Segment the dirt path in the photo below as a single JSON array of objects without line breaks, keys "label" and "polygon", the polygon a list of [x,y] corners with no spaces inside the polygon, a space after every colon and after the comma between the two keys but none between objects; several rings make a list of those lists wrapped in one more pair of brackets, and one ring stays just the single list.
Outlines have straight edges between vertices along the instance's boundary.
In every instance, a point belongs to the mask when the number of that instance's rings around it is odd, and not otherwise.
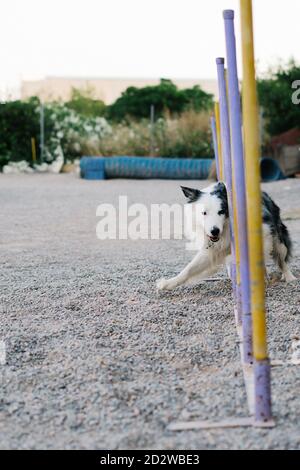
[{"label": "dirt path", "polygon": [[[96,237],[96,206],[102,202],[117,203],[118,195],[128,195],[129,202],[183,202],[177,181],[83,181],[69,175],[0,175],[1,225],[1,339],[5,341],[8,362],[1,366],[0,441],[2,448],[108,448],[112,449],[139,448],[185,449],[224,448],[300,448],[300,366],[280,366],[272,369],[273,401],[277,427],[271,430],[252,429],[201,431],[174,433],[166,431],[166,425],[174,419],[191,417],[212,418],[248,415],[234,324],[230,283],[222,272],[224,279],[190,288],[180,288],[171,293],[156,293],[155,280],[162,276],[175,274],[191,257],[181,240],[100,241]],[[267,296],[270,353],[272,358],[290,360],[291,335],[300,334],[300,282],[292,285],[276,284],[268,289]],[[294,273],[300,278],[300,180],[288,180],[264,186],[282,207],[295,243]],[[205,181],[193,185],[204,186]]]}]

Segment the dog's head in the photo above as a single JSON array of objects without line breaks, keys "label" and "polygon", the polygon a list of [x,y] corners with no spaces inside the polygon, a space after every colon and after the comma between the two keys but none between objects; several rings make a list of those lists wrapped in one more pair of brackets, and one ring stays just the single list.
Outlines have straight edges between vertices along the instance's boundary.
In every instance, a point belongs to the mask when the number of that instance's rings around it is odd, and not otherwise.
[{"label": "dog's head", "polygon": [[224,183],[219,182],[201,191],[200,190],[186,187],[181,187],[183,192],[189,203],[193,203],[197,222],[199,224],[203,227],[205,235],[214,243],[218,242],[223,231],[225,222],[228,217],[228,209],[227,192]]}]

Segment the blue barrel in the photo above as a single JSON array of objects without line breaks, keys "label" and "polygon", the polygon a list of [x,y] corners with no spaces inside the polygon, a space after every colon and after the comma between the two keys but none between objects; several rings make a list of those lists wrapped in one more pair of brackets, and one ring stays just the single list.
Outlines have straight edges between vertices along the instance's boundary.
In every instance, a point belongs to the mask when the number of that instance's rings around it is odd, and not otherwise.
[{"label": "blue barrel", "polygon": [[80,174],[82,178],[87,179],[94,180],[105,179],[105,158],[101,157],[82,157],[80,161]]},{"label": "blue barrel", "polygon": [[209,174],[213,159],[198,159],[176,158],[137,157],[124,156],[120,157],[83,157],[80,163],[81,177],[90,179],[94,175],[95,179],[112,178],[157,179],[207,179]]},{"label": "blue barrel", "polygon": [[285,177],[278,164],[277,161],[271,158],[267,157],[263,157],[260,162],[261,177],[263,182],[268,182],[275,181],[283,179],[285,179]]}]

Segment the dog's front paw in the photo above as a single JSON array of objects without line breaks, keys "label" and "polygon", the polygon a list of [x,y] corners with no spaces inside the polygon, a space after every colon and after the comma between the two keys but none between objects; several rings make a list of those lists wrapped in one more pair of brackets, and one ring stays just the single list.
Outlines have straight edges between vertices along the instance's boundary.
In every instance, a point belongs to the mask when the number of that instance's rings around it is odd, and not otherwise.
[{"label": "dog's front paw", "polygon": [[160,279],[156,282],[156,286],[158,290],[170,290],[171,286],[170,288],[169,281],[167,279],[163,278],[161,279]]},{"label": "dog's front paw", "polygon": [[166,279],[164,278],[162,278],[156,281],[156,286],[158,290],[164,290],[166,285]]},{"label": "dog's front paw", "polygon": [[282,276],[281,280],[285,281],[287,283],[291,283],[297,281],[297,278],[290,272],[287,273],[282,275]]}]

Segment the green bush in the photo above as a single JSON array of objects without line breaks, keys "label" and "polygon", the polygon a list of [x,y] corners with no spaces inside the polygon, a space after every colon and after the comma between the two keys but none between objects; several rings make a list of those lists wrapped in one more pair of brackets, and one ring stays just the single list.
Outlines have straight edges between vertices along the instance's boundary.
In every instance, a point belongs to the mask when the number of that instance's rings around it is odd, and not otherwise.
[{"label": "green bush", "polygon": [[266,121],[266,130],[271,136],[276,135],[291,129],[300,125],[300,105],[293,104],[292,99],[292,95],[295,90],[291,88],[293,82],[300,79],[300,67],[293,62],[291,62],[286,68],[282,67],[278,67],[277,70],[270,72],[267,78],[258,80],[258,91],[260,104],[263,108],[263,115]]},{"label": "green bush", "polygon": [[86,155],[97,155],[110,156],[117,155],[146,156],[150,155],[154,156],[173,157],[205,158],[213,156],[212,142],[209,119],[209,113],[198,113],[189,109],[176,118],[167,117],[159,118],[155,123],[152,130],[148,119],[137,120],[129,120],[125,123],[116,123],[111,126],[111,132],[104,135],[100,138],[96,139],[87,139],[82,142],[82,152]]},{"label": "green bush", "polygon": [[106,109],[105,103],[101,100],[94,98],[94,94],[93,89],[89,88],[84,91],[73,88],[72,93],[71,100],[65,103],[66,107],[73,110],[78,114],[85,117],[92,118],[104,116]]},{"label": "green bush", "polygon": [[210,158],[213,156],[212,139],[209,118],[209,114],[206,112],[199,113],[192,110],[183,112],[177,119],[159,119],[155,125],[154,138],[154,143],[156,146],[156,154],[161,157],[198,158]]},{"label": "green bush", "polygon": [[[98,138],[102,137],[107,133],[111,132],[111,129],[104,117],[89,117],[79,113],[61,103],[46,103],[44,106],[44,159],[49,162],[62,155],[66,158],[76,158],[82,155],[81,143],[91,138]],[[38,98],[34,97],[27,101],[17,101],[0,103],[0,169],[10,161],[17,161],[24,160],[32,162],[32,157],[31,138],[34,137],[36,142],[37,160],[40,161],[40,102]]]},{"label": "green bush", "polygon": [[61,103],[48,103],[44,105],[45,119],[45,160],[50,161],[61,155],[66,159],[73,159],[82,156],[83,152],[82,146],[85,141],[92,140],[97,140],[111,133],[111,128],[104,117],[88,117],[78,113]]},{"label": "green bush", "polygon": [[19,161],[24,159],[30,161],[32,153],[31,146],[31,138],[34,137],[36,141],[37,152],[39,148],[39,136],[40,132],[39,125],[39,116],[37,110],[39,103],[39,99],[34,97],[25,102],[19,101],[0,103],[0,159],[3,166],[8,160]]}]

